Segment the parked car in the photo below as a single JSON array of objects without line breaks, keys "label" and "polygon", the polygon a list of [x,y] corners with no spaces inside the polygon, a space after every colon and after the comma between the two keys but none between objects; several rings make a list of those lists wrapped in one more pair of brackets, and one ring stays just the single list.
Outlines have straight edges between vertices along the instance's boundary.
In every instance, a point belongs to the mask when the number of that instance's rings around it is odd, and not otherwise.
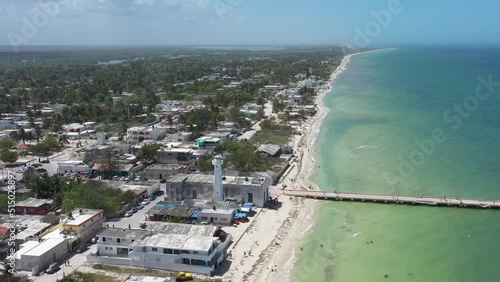
[{"label": "parked car", "polygon": [[96,244],[99,238],[100,237],[96,236],[91,239],[91,244]]},{"label": "parked car", "polygon": [[50,163],[50,160],[49,159],[45,159],[45,160],[40,161],[40,163]]},{"label": "parked car", "polygon": [[119,180],[119,176],[113,176],[113,178],[112,179],[116,181]]},{"label": "parked car", "polygon": [[81,245],[77,246],[76,251],[78,253],[82,253],[86,251],[87,249],[87,245],[85,244],[79,244]]},{"label": "parked car", "polygon": [[38,168],[34,170],[38,173],[47,173],[47,170],[43,168]]},{"label": "parked car", "polygon": [[140,178],[142,177],[138,176],[134,178],[134,181],[139,181],[142,179]]},{"label": "parked car", "polygon": [[153,195],[149,197],[148,200],[150,201],[154,201],[156,198],[157,197]]},{"label": "parked car", "polygon": [[130,217],[134,214],[130,211],[127,211],[124,215],[126,217]]},{"label": "parked car", "polygon": [[140,203],[136,206],[137,210],[138,208],[139,210],[144,208],[144,205],[141,203]]},{"label": "parked car", "polygon": [[19,169],[16,169],[16,173],[23,173],[24,171],[25,170],[21,168],[17,168]]},{"label": "parked car", "polygon": [[134,213],[138,212],[137,211],[137,208],[136,207],[132,207],[129,211],[129,212]]},{"label": "parked car", "polygon": [[58,263],[52,263],[52,265],[51,263],[45,272],[48,274],[51,274],[56,273],[59,269],[60,271],[60,267],[59,267]]},{"label": "parked car", "polygon": [[149,204],[150,201],[146,198],[144,200],[143,198],[142,204],[145,205]]}]

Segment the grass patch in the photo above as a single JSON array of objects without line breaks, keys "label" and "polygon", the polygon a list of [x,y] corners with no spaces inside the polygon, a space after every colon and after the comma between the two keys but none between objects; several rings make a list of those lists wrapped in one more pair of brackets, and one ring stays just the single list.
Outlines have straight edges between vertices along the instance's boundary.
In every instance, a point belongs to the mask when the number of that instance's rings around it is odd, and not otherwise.
[{"label": "grass patch", "polygon": [[249,141],[254,144],[258,143],[261,144],[267,144],[269,143],[277,145],[283,145],[288,144],[289,140],[291,137],[294,131],[290,126],[282,125],[277,124],[270,120],[265,120],[260,123],[261,130],[256,132]]}]

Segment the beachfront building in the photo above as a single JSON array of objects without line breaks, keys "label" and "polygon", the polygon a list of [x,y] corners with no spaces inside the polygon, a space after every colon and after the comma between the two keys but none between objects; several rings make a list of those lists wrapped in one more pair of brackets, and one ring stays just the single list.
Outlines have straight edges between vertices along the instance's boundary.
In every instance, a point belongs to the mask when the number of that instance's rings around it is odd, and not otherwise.
[{"label": "beachfront building", "polygon": [[[269,196],[269,186],[271,183],[271,177],[266,173],[257,173],[252,176],[226,176],[222,177],[222,186],[223,200],[227,200],[231,199],[240,202],[254,203],[256,206],[263,207],[267,201]],[[212,201],[214,197],[214,175],[192,174],[178,174],[167,180],[166,191],[167,198],[174,201],[181,201],[185,199],[202,199]]]},{"label": "beachfront building", "polygon": [[198,223],[208,224],[221,225],[232,225],[236,211],[236,209],[228,209],[230,210],[222,209],[203,209],[197,213],[197,219]]},{"label": "beachfront building", "polygon": [[50,211],[50,207],[53,202],[52,200],[48,199],[44,199],[28,198],[28,199],[21,201],[17,202],[15,205],[15,214],[18,215],[46,215]]},{"label": "beachfront building", "polygon": [[101,233],[97,244],[98,256],[87,256],[87,262],[103,263],[110,264],[153,268],[174,271],[184,271],[210,275],[214,272],[217,267],[225,258],[226,251],[231,242],[232,237],[216,226],[197,225],[170,223],[150,223],[146,230],[109,228]]}]

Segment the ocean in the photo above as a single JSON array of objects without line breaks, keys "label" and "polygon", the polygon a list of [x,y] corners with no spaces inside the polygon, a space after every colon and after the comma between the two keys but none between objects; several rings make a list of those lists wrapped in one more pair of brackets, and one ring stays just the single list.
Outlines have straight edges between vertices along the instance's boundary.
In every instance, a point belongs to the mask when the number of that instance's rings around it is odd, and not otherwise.
[{"label": "ocean", "polygon": [[[352,56],[346,70],[333,82],[332,92],[325,96],[324,103],[330,110],[322,125],[316,145],[316,157],[318,168],[313,179],[322,189],[355,192],[399,194],[403,195],[500,200],[500,51],[485,49],[442,49],[398,49],[378,51]],[[291,281],[325,281],[348,282],[366,281],[479,282],[500,281],[500,210],[492,210],[390,205],[368,203],[322,202],[319,206],[316,222],[303,240]]]}]

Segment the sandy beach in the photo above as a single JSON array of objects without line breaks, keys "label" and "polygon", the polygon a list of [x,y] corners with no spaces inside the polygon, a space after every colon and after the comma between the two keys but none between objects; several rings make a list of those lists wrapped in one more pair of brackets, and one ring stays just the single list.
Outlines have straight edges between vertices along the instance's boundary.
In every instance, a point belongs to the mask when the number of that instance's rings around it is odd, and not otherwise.
[{"label": "sandy beach", "polygon": [[[223,277],[224,281],[288,281],[291,276],[296,257],[299,242],[313,225],[316,211],[316,200],[280,197],[281,206],[278,210],[266,209],[259,210],[256,218],[250,225],[239,241],[230,248],[231,255],[231,269]],[[310,179],[316,167],[314,157],[314,144],[319,133],[321,125],[328,112],[322,101],[325,95],[331,92],[330,85],[346,67],[352,54],[344,57],[341,63],[332,74],[327,84],[328,88],[319,91],[315,101],[318,111],[316,115],[306,121],[300,128],[302,134],[293,136],[291,143],[298,158],[285,175],[280,184],[281,188],[286,185],[286,189],[320,189]],[[281,189],[271,190],[272,195],[281,194]]]}]

